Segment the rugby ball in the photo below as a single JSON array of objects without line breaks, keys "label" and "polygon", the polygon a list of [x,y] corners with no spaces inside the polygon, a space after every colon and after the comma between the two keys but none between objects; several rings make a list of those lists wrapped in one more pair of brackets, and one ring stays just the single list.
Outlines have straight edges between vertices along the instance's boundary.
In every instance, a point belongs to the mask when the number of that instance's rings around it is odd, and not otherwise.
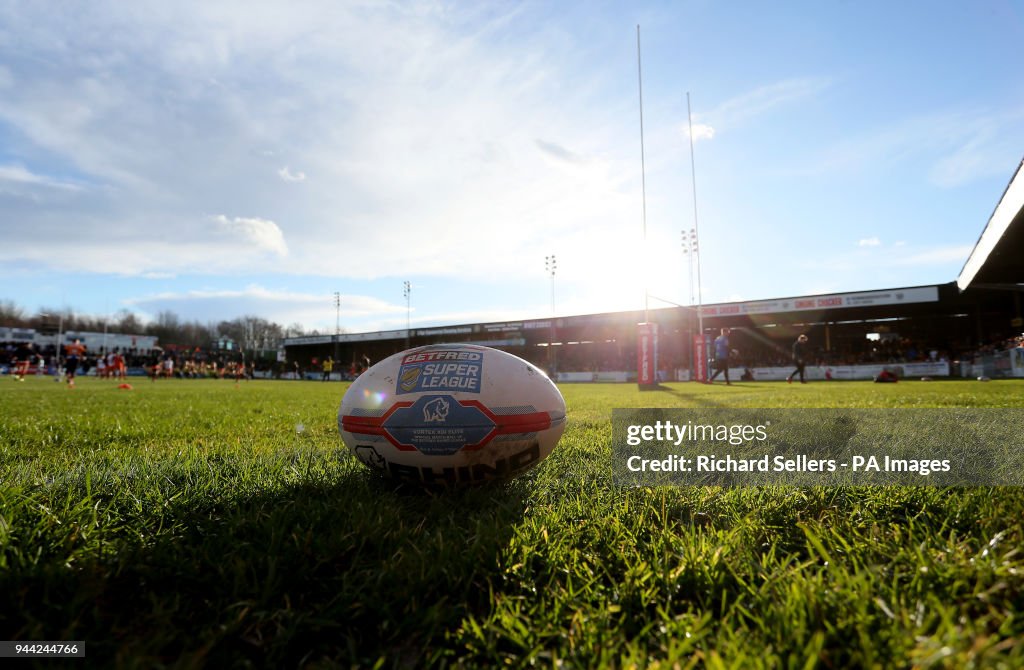
[{"label": "rugby ball", "polygon": [[551,453],[565,428],[566,406],[560,391],[542,370],[517,356],[492,348],[464,343],[418,347],[390,356],[369,368],[353,382],[342,399],[338,414],[339,431],[346,446],[365,464],[396,479],[431,484],[460,486],[515,477],[539,463]]}]

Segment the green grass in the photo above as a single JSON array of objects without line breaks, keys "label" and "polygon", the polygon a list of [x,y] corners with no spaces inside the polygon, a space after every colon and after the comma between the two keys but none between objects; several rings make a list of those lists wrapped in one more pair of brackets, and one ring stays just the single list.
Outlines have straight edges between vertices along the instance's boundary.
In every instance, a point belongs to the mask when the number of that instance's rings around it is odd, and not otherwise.
[{"label": "green grass", "polygon": [[639,393],[633,385],[570,385],[562,388],[569,407],[569,425],[553,456],[525,476],[502,485],[442,493],[403,489],[371,475],[341,445],[335,421],[344,385],[320,383],[133,380],[132,392],[86,378],[74,392],[47,380],[4,380],[0,384],[0,640],[85,640],[90,666],[418,667],[428,665],[582,667],[1006,667],[1024,667],[1024,490],[1016,488],[622,488],[612,485],[609,462],[612,407],[1024,407],[1024,382],[846,383],[798,385],[755,383],[729,387],[671,384],[661,391]]}]

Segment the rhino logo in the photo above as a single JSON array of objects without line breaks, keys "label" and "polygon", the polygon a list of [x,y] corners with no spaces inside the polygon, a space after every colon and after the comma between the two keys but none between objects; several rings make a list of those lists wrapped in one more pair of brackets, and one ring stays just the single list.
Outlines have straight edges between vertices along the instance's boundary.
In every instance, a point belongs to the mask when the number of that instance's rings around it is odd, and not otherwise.
[{"label": "rhino logo", "polygon": [[445,422],[450,408],[450,403],[444,398],[439,397],[430,401],[423,406],[423,414],[424,422]]}]

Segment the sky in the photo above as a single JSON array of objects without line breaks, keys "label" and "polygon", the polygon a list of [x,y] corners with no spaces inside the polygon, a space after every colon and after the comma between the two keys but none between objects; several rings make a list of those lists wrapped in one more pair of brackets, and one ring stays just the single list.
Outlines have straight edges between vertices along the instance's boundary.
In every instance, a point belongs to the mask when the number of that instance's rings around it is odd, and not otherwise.
[{"label": "sky", "polygon": [[[655,307],[924,285],[954,281],[1024,153],[1024,2],[656,2],[153,2],[29,3],[0,0],[0,296],[30,313],[64,307],[97,317],[128,309],[148,321],[164,310],[205,324],[249,314],[308,330],[356,332],[637,309]],[[680,241],[695,226],[699,232],[699,291]],[[552,254],[558,263],[553,279],[544,264]]]}]

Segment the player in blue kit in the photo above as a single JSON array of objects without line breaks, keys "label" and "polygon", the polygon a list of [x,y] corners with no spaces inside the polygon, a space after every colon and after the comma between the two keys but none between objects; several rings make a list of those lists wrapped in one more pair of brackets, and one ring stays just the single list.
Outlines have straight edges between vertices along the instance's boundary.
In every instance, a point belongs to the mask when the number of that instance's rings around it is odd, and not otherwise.
[{"label": "player in blue kit", "polygon": [[715,354],[713,363],[715,370],[714,374],[709,378],[708,383],[712,383],[719,373],[724,372],[724,377],[727,385],[731,385],[728,368],[730,353],[736,353],[735,350],[730,350],[729,345],[729,340],[730,328],[721,328],[721,334],[714,340],[714,350]]}]

